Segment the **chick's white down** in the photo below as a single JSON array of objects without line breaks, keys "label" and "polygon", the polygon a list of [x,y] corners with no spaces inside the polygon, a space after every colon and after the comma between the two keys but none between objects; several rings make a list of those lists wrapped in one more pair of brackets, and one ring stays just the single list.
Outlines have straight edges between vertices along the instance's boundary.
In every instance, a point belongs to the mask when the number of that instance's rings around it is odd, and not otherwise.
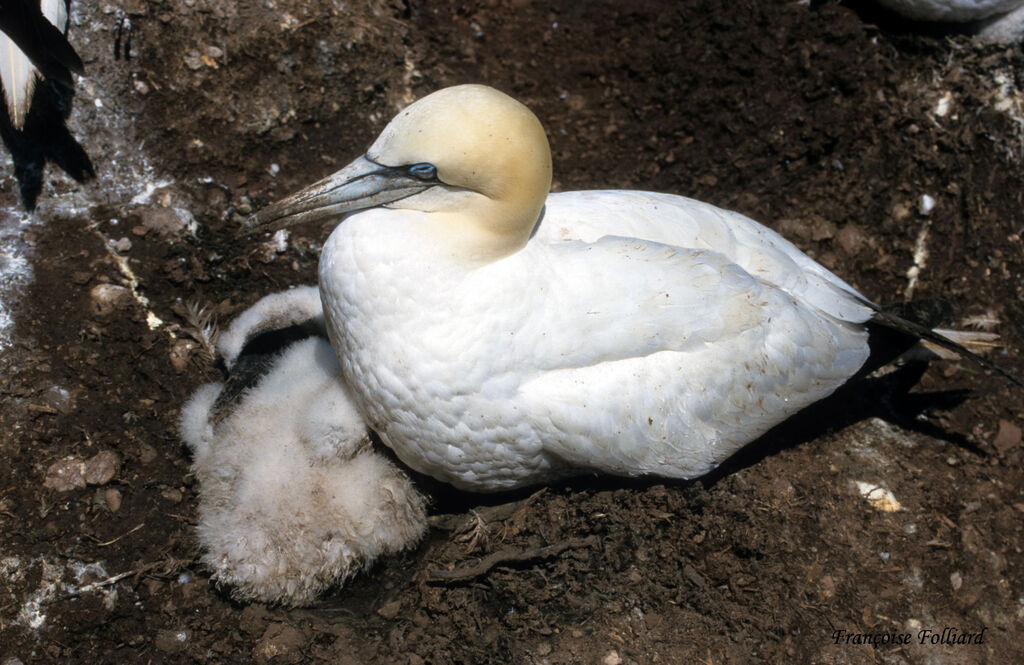
[{"label": "chick's white down", "polygon": [[[198,535],[204,561],[219,584],[226,585],[237,599],[306,605],[325,589],[341,582],[383,555],[415,545],[426,529],[424,501],[404,473],[370,446],[367,430],[340,379],[337,358],[326,339],[316,336],[293,343],[272,360],[261,379],[227,406],[216,403],[225,385],[217,383],[201,387],[182,411],[181,431],[193,454],[193,470],[200,484]],[[266,297],[237,319],[218,344],[228,366],[235,366],[243,341],[259,332],[296,322],[296,314],[319,314],[319,295],[314,287]]]}]

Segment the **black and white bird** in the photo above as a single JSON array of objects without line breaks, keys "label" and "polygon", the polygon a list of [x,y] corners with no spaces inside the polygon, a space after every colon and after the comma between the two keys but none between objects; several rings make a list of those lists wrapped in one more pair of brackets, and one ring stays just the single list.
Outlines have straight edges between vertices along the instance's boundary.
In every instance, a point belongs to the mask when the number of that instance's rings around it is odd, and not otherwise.
[{"label": "black and white bird", "polygon": [[72,74],[84,72],[83,63],[66,38],[70,0],[0,0],[0,80],[3,86],[5,113],[0,114],[0,136],[11,154],[22,201],[28,210],[33,210],[42,186],[44,168],[47,161],[52,161],[79,182],[95,176],[91,160],[64,125],[70,114],[73,91]]},{"label": "black and white bird", "polygon": [[340,584],[382,556],[413,547],[427,530],[425,501],[406,473],[373,447],[367,425],[357,413],[349,389],[340,376],[339,361],[326,337],[318,288],[304,287],[266,296],[242,314],[218,338],[217,349],[228,371],[227,382],[201,386],[182,411],[181,435],[193,453],[193,472],[201,485],[197,534],[205,563],[218,584],[229,587],[233,598],[293,606],[310,604],[324,589]]}]

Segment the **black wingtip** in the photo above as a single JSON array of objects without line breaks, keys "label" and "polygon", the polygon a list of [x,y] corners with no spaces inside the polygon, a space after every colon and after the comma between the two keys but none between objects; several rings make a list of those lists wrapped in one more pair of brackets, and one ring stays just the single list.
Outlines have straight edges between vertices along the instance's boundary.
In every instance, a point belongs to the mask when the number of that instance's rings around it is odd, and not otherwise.
[{"label": "black wingtip", "polygon": [[933,343],[977,364],[981,368],[995,372],[1019,387],[1024,388],[1024,381],[1009,371],[983,358],[961,345],[936,332],[928,327],[876,307],[872,306],[875,312],[872,318],[872,322],[890,329]]}]

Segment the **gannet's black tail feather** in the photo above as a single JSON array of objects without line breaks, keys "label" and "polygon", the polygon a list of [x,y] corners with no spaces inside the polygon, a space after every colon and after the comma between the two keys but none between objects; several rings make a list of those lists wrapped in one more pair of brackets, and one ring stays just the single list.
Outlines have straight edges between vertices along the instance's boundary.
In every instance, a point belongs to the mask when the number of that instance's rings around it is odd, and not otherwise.
[{"label": "gannet's black tail feather", "polygon": [[[1018,386],[1024,387],[1024,381],[1008,371],[979,356],[962,345],[936,332],[931,328],[906,318],[890,310],[868,303],[875,313],[870,322],[881,329],[876,329],[884,341],[884,345],[894,344],[906,344],[905,352],[918,340],[923,340],[950,351],[975,363],[982,368],[996,372]],[[887,334],[889,330],[902,335]]]},{"label": "gannet's black tail feather", "polygon": [[96,176],[91,159],[64,124],[70,113],[73,90],[62,86],[46,78],[38,83],[35,89],[30,111],[27,115],[22,129],[15,129],[8,114],[0,111],[0,137],[11,155],[22,201],[27,210],[32,211],[42,188],[45,164],[49,159],[79,183]]}]

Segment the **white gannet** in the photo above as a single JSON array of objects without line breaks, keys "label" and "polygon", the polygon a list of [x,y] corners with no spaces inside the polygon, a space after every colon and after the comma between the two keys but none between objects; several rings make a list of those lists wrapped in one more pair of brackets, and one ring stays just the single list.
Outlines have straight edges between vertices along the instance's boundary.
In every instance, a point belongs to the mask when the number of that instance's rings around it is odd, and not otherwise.
[{"label": "white gannet", "polygon": [[679,196],[631,191],[587,191],[550,194],[551,156],[543,128],[530,109],[502,93],[480,84],[438,90],[398,113],[364,155],[330,177],[259,212],[246,228],[343,217],[321,250],[319,280],[328,332],[359,413],[401,460],[414,469],[464,489],[493,492],[590,470],[627,476],[647,474],[678,478],[701,476],[773,426],[829,394],[857,373],[869,356],[867,322],[902,325],[775,232],[742,215]]},{"label": "white gannet", "polygon": [[[200,484],[198,535],[205,562],[217,583],[229,586],[233,597],[292,605],[309,604],[323,589],[342,582],[381,555],[414,546],[426,530],[425,502],[406,474],[370,446],[367,428],[356,411],[340,377],[337,356],[323,335],[318,290],[313,286],[266,297],[237,318],[218,342],[218,351],[232,372],[227,384],[214,383],[201,387],[182,410],[181,433],[193,454],[193,470]],[[267,349],[242,356],[243,347],[268,331],[292,327],[320,327],[320,334],[293,341],[277,354]]]}]

